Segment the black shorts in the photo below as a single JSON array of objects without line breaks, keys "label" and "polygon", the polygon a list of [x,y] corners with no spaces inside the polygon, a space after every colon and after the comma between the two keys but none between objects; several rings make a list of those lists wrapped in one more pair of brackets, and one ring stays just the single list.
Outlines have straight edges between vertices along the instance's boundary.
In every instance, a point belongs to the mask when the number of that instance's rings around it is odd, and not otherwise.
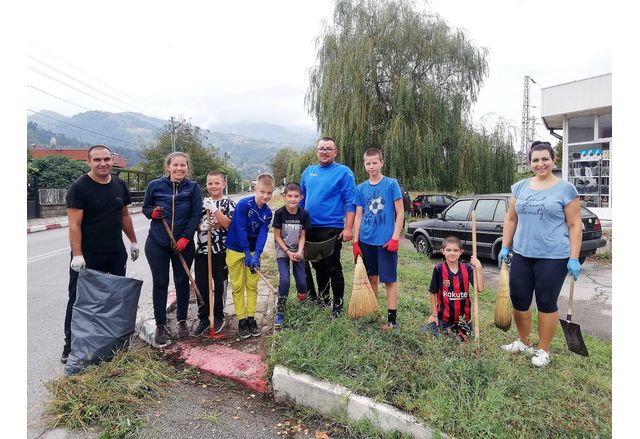
[{"label": "black shorts", "polygon": [[535,289],[536,304],[539,312],[552,313],[558,311],[557,302],[563,283],[568,274],[567,267],[568,258],[558,259],[528,258],[513,252],[509,278],[510,296],[514,309],[521,311],[526,311],[530,308]]}]

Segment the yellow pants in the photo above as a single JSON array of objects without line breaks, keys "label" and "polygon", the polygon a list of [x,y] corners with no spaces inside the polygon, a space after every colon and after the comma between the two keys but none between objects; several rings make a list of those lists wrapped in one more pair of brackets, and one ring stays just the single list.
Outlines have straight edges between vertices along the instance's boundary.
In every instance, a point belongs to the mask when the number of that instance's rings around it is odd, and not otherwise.
[{"label": "yellow pants", "polygon": [[[234,251],[227,248],[226,253],[226,262],[228,267],[235,310],[238,320],[241,320],[247,317],[254,317],[256,309],[258,294],[257,288],[259,276],[257,273],[251,273],[250,269],[244,265],[244,253]],[[246,290],[246,301],[245,298],[245,288]]]}]

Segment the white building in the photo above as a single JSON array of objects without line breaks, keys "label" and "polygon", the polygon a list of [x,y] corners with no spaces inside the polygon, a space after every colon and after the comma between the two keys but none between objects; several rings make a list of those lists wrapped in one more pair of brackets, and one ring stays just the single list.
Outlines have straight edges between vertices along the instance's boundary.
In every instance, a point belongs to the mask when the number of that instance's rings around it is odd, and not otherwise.
[{"label": "white building", "polygon": [[[611,220],[612,196],[612,178],[611,165],[612,143],[612,73],[541,89],[541,116],[550,133],[563,141],[562,162],[562,177],[575,185],[583,205],[590,208],[601,220]],[[561,136],[555,131],[563,131]]]}]

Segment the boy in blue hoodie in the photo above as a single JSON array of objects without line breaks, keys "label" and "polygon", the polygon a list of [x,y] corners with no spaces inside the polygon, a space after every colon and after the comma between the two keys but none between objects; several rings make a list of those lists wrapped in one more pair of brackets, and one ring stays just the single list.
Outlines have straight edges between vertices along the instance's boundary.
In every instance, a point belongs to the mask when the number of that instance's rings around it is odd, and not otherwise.
[{"label": "boy in blue hoodie", "polygon": [[255,319],[255,314],[258,294],[257,287],[259,275],[254,271],[260,268],[260,258],[267,240],[268,229],[272,218],[272,212],[267,204],[271,199],[275,184],[273,177],[268,174],[261,174],[257,177],[254,196],[244,198],[237,203],[235,213],[230,225],[226,244],[227,248],[226,261],[228,267],[235,309],[238,320],[238,333],[241,338],[261,335],[261,331]]}]

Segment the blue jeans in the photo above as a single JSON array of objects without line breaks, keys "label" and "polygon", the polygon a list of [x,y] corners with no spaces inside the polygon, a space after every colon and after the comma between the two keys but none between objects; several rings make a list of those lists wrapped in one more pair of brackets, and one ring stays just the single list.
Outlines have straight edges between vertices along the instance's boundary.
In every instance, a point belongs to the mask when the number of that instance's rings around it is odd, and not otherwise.
[{"label": "blue jeans", "polygon": [[[189,279],[179,259],[177,254],[174,254],[171,248],[159,245],[147,239],[145,245],[145,255],[149,264],[153,280],[152,295],[153,301],[154,315],[157,325],[166,325],[166,313],[169,279],[169,263],[171,262],[176,293],[177,305],[177,321],[186,320],[188,308],[190,292]],[[192,239],[181,254],[190,268],[194,258],[195,250],[195,246]]]},{"label": "blue jeans", "polygon": [[297,291],[300,293],[306,294],[307,290],[305,267],[305,261],[292,262],[288,257],[284,258],[277,258],[277,261],[279,273],[279,282],[278,293],[279,299],[281,298],[285,299],[288,297],[290,285],[290,271],[289,267],[291,262],[293,269],[293,273]]}]

